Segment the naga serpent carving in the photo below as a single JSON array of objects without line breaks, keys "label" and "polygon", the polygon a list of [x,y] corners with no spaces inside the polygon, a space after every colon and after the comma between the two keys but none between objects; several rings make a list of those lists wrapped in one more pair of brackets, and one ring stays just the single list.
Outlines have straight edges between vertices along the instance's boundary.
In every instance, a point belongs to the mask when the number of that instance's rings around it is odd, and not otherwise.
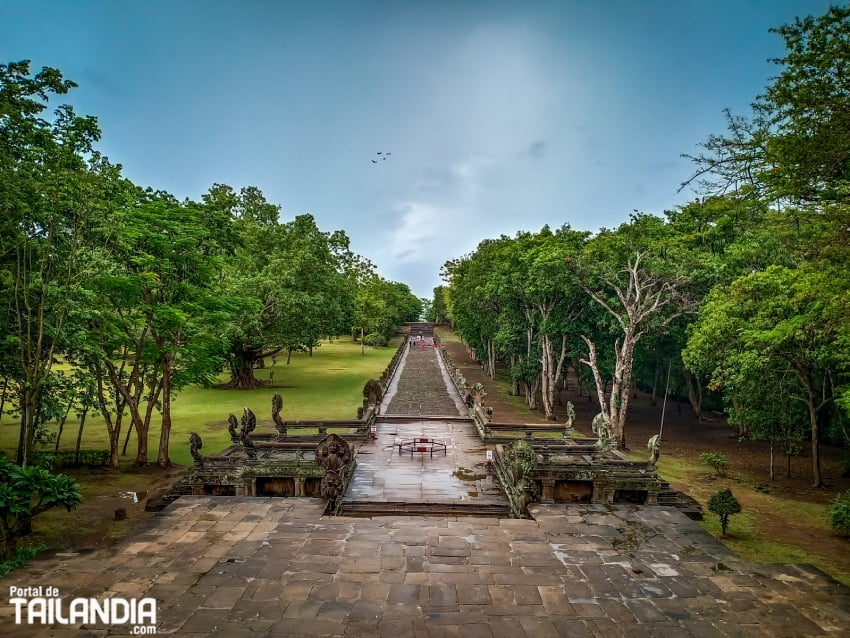
[{"label": "naga serpent carving", "polygon": [[349,444],[337,434],[330,434],[322,439],[317,446],[315,455],[316,463],[320,465],[326,470],[321,483],[321,497],[331,502],[333,508],[344,493],[344,482],[343,477],[346,466],[352,461],[352,453]]}]

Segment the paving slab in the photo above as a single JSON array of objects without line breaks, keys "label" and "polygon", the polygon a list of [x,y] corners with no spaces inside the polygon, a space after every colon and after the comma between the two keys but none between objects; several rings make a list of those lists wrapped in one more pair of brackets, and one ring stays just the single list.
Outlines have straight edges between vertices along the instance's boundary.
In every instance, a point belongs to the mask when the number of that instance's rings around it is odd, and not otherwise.
[{"label": "paving slab", "polygon": [[[809,566],[755,565],[734,559],[695,523],[675,511],[661,518],[637,517],[635,506],[532,505],[536,520],[384,517],[368,519],[324,517],[322,500],[183,496],[114,547],[88,555],[36,561],[0,580],[0,625],[3,637],[133,635],[134,627],[128,624],[29,624],[15,622],[15,609],[8,597],[10,587],[58,587],[58,597],[67,607],[74,598],[151,597],[157,601],[156,633],[173,635],[344,636],[531,636],[846,636],[850,627],[850,590]],[[192,541],[193,557],[186,561],[183,524],[206,520],[211,515],[231,518],[248,531],[248,537],[225,537],[209,528]],[[648,534],[634,535],[628,548],[611,541],[639,519]],[[571,544],[585,545],[584,532],[609,544],[594,550],[570,551]],[[564,529],[577,517],[582,519],[579,536],[564,535]],[[645,552],[642,537],[662,540]],[[133,562],[141,558],[152,566],[140,568]],[[636,558],[651,554],[652,562]]]}]

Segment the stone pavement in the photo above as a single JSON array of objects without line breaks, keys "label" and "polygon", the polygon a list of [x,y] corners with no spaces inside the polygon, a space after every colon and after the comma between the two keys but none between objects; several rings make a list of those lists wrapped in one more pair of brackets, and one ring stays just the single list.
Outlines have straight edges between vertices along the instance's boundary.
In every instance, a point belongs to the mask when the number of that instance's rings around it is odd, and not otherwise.
[{"label": "stone pavement", "polygon": [[[343,510],[353,511],[356,503],[392,503],[408,507],[414,504],[480,506],[495,505],[507,515],[507,501],[492,470],[486,468],[486,449],[470,419],[458,417],[466,414],[466,409],[449,378],[438,349],[434,348],[432,339],[426,337],[424,349],[416,341],[403,355],[398,369],[387,390],[377,424],[377,440],[362,443],[357,450],[357,464],[343,501]],[[430,438],[446,443],[446,453],[399,453],[399,443],[415,438]]]},{"label": "stone pavement", "polygon": [[[485,448],[480,440],[474,427],[469,421],[423,420],[411,422],[378,422],[377,440],[361,444],[357,451],[357,465],[345,495],[344,502],[358,501],[424,503],[495,503],[506,505],[506,499],[493,472],[486,468]],[[399,453],[398,443],[416,437],[437,439],[447,443],[446,454],[435,452],[433,456],[427,453]]]},{"label": "stone pavement", "polygon": [[387,391],[381,413],[386,415],[429,416],[466,416],[466,410],[449,378],[437,348],[433,348],[433,341],[427,338],[423,349],[417,342],[408,348],[400,363],[399,368]]},{"label": "stone pavement", "polygon": [[[114,547],[85,556],[37,561],[0,580],[4,597],[11,586],[54,586],[67,606],[73,598],[155,597],[157,604],[156,633],[183,636],[268,636],[507,637],[662,636],[666,638],[726,636],[846,636],[850,625],[850,591],[810,568],[742,563],[685,516],[670,508],[622,506],[532,506],[536,520],[398,517],[363,519],[322,516],[324,502],[312,499],[183,496]],[[133,635],[131,625],[16,626],[12,607],[0,596],[0,634],[7,638]]]}]

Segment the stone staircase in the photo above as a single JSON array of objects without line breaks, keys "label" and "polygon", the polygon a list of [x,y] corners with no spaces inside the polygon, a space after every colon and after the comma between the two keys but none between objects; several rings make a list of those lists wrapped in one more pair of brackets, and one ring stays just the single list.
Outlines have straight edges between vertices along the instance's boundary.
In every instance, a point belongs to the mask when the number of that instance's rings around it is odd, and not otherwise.
[{"label": "stone staircase", "polygon": [[694,499],[687,495],[672,489],[669,482],[661,481],[661,485],[657,499],[657,504],[660,506],[674,507],[678,509],[691,519],[695,521],[699,521],[703,520],[703,513],[701,505]]},{"label": "stone staircase", "polygon": [[450,516],[492,518],[510,518],[510,511],[507,504],[457,501],[433,502],[399,501],[366,501],[344,500],[340,515],[351,517],[368,518],[384,516],[416,516],[443,517]]}]

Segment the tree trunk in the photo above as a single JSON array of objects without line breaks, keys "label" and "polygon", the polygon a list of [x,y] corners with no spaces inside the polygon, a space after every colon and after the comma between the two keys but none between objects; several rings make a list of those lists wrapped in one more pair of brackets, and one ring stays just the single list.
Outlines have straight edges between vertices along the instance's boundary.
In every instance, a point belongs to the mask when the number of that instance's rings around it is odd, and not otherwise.
[{"label": "tree trunk", "polygon": [[[81,416],[79,425],[78,432],[75,444],[75,464],[79,464],[79,457],[84,426],[88,410],[88,407],[84,407],[83,412]],[[112,450],[112,446],[110,449]]]},{"label": "tree trunk", "polygon": [[811,445],[813,481],[812,487],[817,488],[824,487],[821,471],[819,447],[819,427],[817,415],[819,408],[823,406],[827,402],[826,398],[818,407],[815,403],[816,397],[812,382],[810,370],[803,368],[795,368],[795,372],[805,392],[805,398],[800,397],[806,405],[808,411],[811,431]]},{"label": "tree trunk", "polygon": [[488,340],[488,372],[491,379],[496,379],[496,366],[495,345],[493,340]]},{"label": "tree trunk", "polygon": [[[821,472],[819,448],[819,431],[817,419],[817,410],[811,396],[807,402],[808,406],[811,429],[812,462],[813,478],[812,488],[820,488],[824,486]],[[790,456],[789,458],[789,476],[790,474]]]},{"label": "tree trunk", "polygon": [[261,386],[260,381],[254,377],[254,362],[258,359],[251,351],[242,351],[239,356],[235,357],[231,360],[230,367],[231,379],[226,386],[231,389],[253,389]]},{"label": "tree trunk", "polygon": [[18,445],[16,463],[22,467],[27,466],[30,450],[31,452],[35,425],[34,420],[35,411],[38,404],[38,399],[36,391],[32,388],[24,387],[21,392],[21,419]]},{"label": "tree trunk", "polygon": [[172,466],[169,455],[169,446],[170,432],[172,423],[171,416],[171,393],[172,361],[170,357],[165,357],[162,363],[162,393],[161,416],[161,429],[157,461],[157,466],[163,468],[167,468]]},{"label": "tree trunk", "polygon": [[121,456],[125,456],[127,454],[127,450],[133,429],[132,427],[128,427],[127,432],[126,437],[125,437],[121,452]]},{"label": "tree trunk", "polygon": [[588,346],[589,354],[588,360],[581,360],[592,370],[597,390],[597,395],[600,406],[600,411],[606,418],[609,424],[611,438],[615,439],[619,449],[625,449],[625,433],[624,429],[628,408],[634,348],[639,338],[632,330],[626,330],[621,344],[619,338],[615,345],[615,367],[611,385],[610,398],[606,399],[605,392],[605,387],[599,370],[596,346],[591,340],[584,336],[582,338]]},{"label": "tree trunk", "polygon": [[[126,401],[123,394],[116,395],[116,410],[114,422],[106,404],[106,397],[104,387],[102,370],[98,368],[94,371],[97,387],[96,397],[99,409],[106,425],[110,447],[110,456],[109,467],[116,470],[119,466],[118,445],[120,441],[120,435]],[[82,415],[76,444],[76,462],[79,463],[79,452],[85,420],[88,410],[88,406],[86,406]],[[130,425],[122,454],[126,454],[126,449],[132,427]]]},{"label": "tree trunk", "polygon": [[769,455],[769,475],[771,481],[775,481],[775,455],[774,450],[775,444],[773,434],[770,438]]},{"label": "tree trunk", "polygon": [[54,451],[58,452],[61,438],[66,420],[71,409],[73,405],[73,399],[71,399],[68,404],[65,412],[59,424],[59,425]]},{"label": "tree trunk", "polygon": [[561,349],[556,363],[552,349],[552,342],[548,335],[541,333],[542,359],[541,384],[543,404],[546,418],[552,421],[556,420],[555,407],[555,395],[558,381],[562,374],[564,361],[566,357],[566,335],[562,335]]},{"label": "tree trunk", "polygon": [[364,329],[361,325],[360,332],[361,351],[361,355],[365,354],[364,333]]},{"label": "tree trunk", "polygon": [[540,385],[540,375],[536,375],[532,383],[524,383],[525,389],[525,397],[530,410],[537,410],[537,395]]},{"label": "tree trunk", "polygon": [[701,411],[702,389],[702,384],[697,376],[696,378],[685,368],[685,376],[688,392],[689,401],[696,417],[698,421],[702,421]]},{"label": "tree trunk", "polygon": [[0,420],[2,417],[4,410],[7,394],[8,389],[9,377],[5,375],[3,382],[2,392],[0,395]]}]

